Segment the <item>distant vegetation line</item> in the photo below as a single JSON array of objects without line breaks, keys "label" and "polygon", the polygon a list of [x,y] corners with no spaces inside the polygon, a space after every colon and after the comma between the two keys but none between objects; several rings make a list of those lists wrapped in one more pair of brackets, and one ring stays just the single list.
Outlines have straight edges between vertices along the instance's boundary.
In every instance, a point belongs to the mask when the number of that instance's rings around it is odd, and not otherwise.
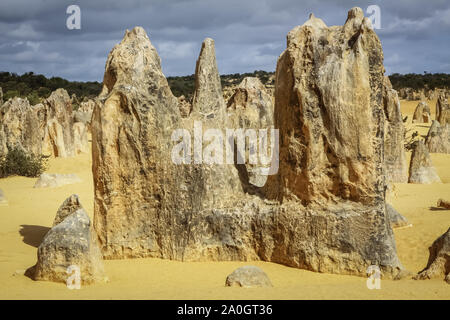
[{"label": "distant vegetation line", "polygon": [[[67,90],[70,96],[75,94],[80,102],[85,98],[91,98],[97,96],[101,90],[102,84],[96,81],[92,82],[85,82],[71,81],[58,77],[47,78],[43,75],[28,72],[21,75],[8,72],[0,72],[0,86],[2,89],[5,101],[10,98],[17,96],[28,99],[33,106],[49,96],[51,92],[59,88],[63,88]],[[403,75],[396,73],[389,76],[393,86],[397,91],[401,88],[409,87],[415,89],[450,88],[450,74],[441,73],[407,74]],[[167,80],[175,96],[179,96],[183,95],[189,100],[192,96],[195,85],[194,75],[184,76],[168,77]],[[275,73],[258,70],[251,73],[221,75],[221,80],[223,87],[237,85],[246,77],[258,77],[264,85]]]}]

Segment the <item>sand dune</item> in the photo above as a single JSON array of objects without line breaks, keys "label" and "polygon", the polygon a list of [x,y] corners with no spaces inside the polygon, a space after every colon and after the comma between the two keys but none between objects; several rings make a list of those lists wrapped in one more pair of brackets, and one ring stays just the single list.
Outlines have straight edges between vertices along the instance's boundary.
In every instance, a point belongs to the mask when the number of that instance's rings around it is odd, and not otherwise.
[{"label": "sand dune", "polygon": [[[154,259],[144,259],[105,261],[105,266],[110,282],[86,286],[79,290],[70,290],[63,284],[44,282],[36,282],[23,275],[23,271],[36,263],[36,248],[51,225],[59,205],[71,194],[77,193],[92,219],[93,207],[93,189],[90,154],[65,159],[57,158],[50,161],[49,173],[76,173],[83,182],[52,189],[32,189],[36,179],[19,177],[0,179],[0,186],[9,201],[9,206],[0,206],[0,299],[450,299],[449,286],[441,279],[422,281],[408,280],[392,281],[383,279],[381,290],[369,290],[366,286],[366,278],[315,273],[266,262],[203,262],[191,263]],[[410,272],[417,273],[425,267],[428,259],[428,248],[436,238],[445,232],[450,225],[450,211],[435,208],[437,200],[441,198],[450,199],[450,155],[432,154],[432,160],[443,183],[429,185],[395,184],[392,205],[412,223],[412,227],[395,230],[398,253],[403,264]],[[248,289],[224,287],[226,276],[239,266],[249,264],[260,266],[268,275],[275,287]],[[402,112],[409,117],[407,126],[425,136],[430,124],[411,124],[412,115],[418,102],[402,101]],[[436,101],[430,101],[433,119]]]}]

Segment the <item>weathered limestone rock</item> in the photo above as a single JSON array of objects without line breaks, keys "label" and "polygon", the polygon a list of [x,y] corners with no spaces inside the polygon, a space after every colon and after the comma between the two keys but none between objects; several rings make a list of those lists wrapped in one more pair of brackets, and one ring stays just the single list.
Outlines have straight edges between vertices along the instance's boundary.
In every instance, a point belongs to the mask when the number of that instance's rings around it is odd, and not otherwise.
[{"label": "weathered limestone rock", "polygon": [[[233,95],[228,101],[227,108],[228,112],[227,117],[227,128],[239,129],[238,128],[259,130],[260,129],[268,129],[273,127],[273,105],[271,96],[268,95],[263,85],[258,78],[252,77],[245,77],[235,90]],[[263,187],[267,179],[267,172],[270,166],[260,166],[257,164],[246,163],[245,166],[247,171],[249,183],[257,187]],[[250,150],[246,149],[246,159],[249,159]]]},{"label": "weathered limestone rock", "polygon": [[446,97],[445,93],[440,93],[436,104],[436,120],[443,126],[447,125],[445,124],[450,124],[450,106]]},{"label": "weathered limestone rock", "polygon": [[62,89],[57,89],[45,100],[43,105],[39,108],[38,112],[42,127],[44,131],[43,153],[52,155],[56,157],[70,157],[75,155],[74,145],[73,118],[72,102],[66,90]]},{"label": "weathered limestone rock", "polygon": [[178,104],[181,116],[184,118],[188,117],[191,111],[192,107],[191,103],[188,102],[190,101],[187,101],[184,95],[183,95],[178,98]]},{"label": "weathered limestone rock", "polygon": [[73,194],[63,202],[63,203],[59,208],[57,212],[53,223],[53,227],[60,223],[64,220],[69,216],[74,213],[78,210],[83,208],[80,202],[79,197],[75,194]]},{"label": "weathered limestone rock", "polygon": [[195,73],[196,74],[195,89],[192,105],[192,112],[193,112],[209,119],[214,118],[223,118],[225,110],[225,104],[222,91],[221,83],[216,61],[214,39],[206,38],[203,42],[199,57],[197,61]]},{"label": "weathered limestone rock", "polygon": [[408,220],[404,217],[394,208],[390,204],[386,203],[386,210],[390,220],[391,226],[393,228],[397,228],[409,226],[411,225]]},{"label": "weathered limestone rock", "polygon": [[450,153],[450,124],[445,125],[441,126],[438,121],[434,120],[433,121],[426,138],[425,143],[430,153]]},{"label": "weathered limestone rock", "polygon": [[[111,52],[107,60],[102,92],[95,108],[92,121],[93,170],[95,190],[94,223],[105,258],[156,257],[188,261],[221,260],[264,260],[320,272],[352,274],[365,276],[368,265],[379,264],[385,277],[393,277],[403,269],[396,255],[395,243],[384,202],[384,158],[383,69],[381,44],[360,8],[350,10],[346,24],[341,27],[326,27],[322,21],[313,17],[302,27],[296,28],[288,34],[288,47],[279,60],[277,68],[275,119],[275,127],[280,129],[280,169],[277,175],[271,176],[259,195],[247,194],[236,166],[203,163],[177,164],[171,161],[174,129],[191,130],[196,121],[203,120],[200,133],[213,128],[222,129],[226,126],[225,111],[211,40],[205,40],[197,65],[195,97],[191,114],[186,118],[181,117],[177,99],[173,96],[161,71],[160,60],[143,29],[137,28],[126,32],[124,39]],[[194,155],[202,151],[194,150]]]},{"label": "weathered limestone rock", "polygon": [[437,203],[437,206],[442,208],[449,209],[450,211],[450,201],[447,201],[443,199],[439,199]]},{"label": "weathered limestone rock", "polygon": [[392,87],[389,78],[384,76],[383,97],[384,112],[385,118],[384,149],[384,160],[386,168],[386,178],[387,182],[406,183],[408,179],[407,167],[404,143],[404,137],[405,129],[400,108],[400,104],[397,93]]},{"label": "weathered limestone rock", "polygon": [[272,287],[272,283],[267,275],[263,270],[258,267],[254,266],[244,266],[235,270],[229,275],[227,276],[225,285],[231,287],[237,286],[238,287]]},{"label": "weathered limestone rock", "polygon": [[0,108],[0,155],[6,155],[9,149],[17,147],[29,153],[37,154],[41,154],[41,145],[42,135],[40,134],[38,116],[35,108],[31,106],[26,98],[24,99],[16,97],[8,100]]},{"label": "weathered limestone rock", "polygon": [[51,174],[43,173],[38,179],[35,184],[33,188],[47,188],[58,187],[69,184],[73,184],[76,183],[81,182],[81,179],[75,174]]},{"label": "weathered limestone rock", "polygon": [[441,277],[445,277],[446,282],[450,284],[450,228],[444,234],[435,241],[429,249],[430,253],[429,259],[426,268],[415,277],[416,280],[422,280],[436,278]]},{"label": "weathered limestone rock", "polygon": [[426,123],[430,122],[431,118],[430,113],[431,115],[431,111],[427,103],[423,101],[421,101],[417,106],[414,113],[413,118],[413,123]]},{"label": "weathered limestone rock", "polygon": [[409,172],[409,178],[408,182],[411,183],[427,184],[436,183],[440,183],[441,181],[433,165],[428,151],[423,142],[421,140],[414,143],[413,148],[410,165]]},{"label": "weathered limestone rock", "polygon": [[88,216],[82,208],[67,217],[60,223],[55,226],[47,233],[38,249],[38,258],[37,263],[30,272],[35,280],[41,280],[67,283],[66,282],[69,276],[68,269],[71,265],[80,268],[81,283],[87,284],[105,280],[104,270],[101,252],[97,242],[95,231],[91,228],[91,224]]},{"label": "weathered limestone rock", "polygon": [[95,105],[95,101],[90,99],[87,100],[80,103],[80,107],[74,112],[74,122],[81,122],[86,125],[86,126],[90,131],[90,126],[92,115]]},{"label": "weathered limestone rock", "polygon": [[74,144],[73,143],[75,155],[76,154],[85,153],[89,153],[90,149],[89,150],[88,135],[88,129],[86,125],[81,122],[77,122],[73,124],[73,128]]},{"label": "weathered limestone rock", "polygon": [[5,196],[3,191],[0,188],[0,206],[3,206],[8,205],[8,202]]}]

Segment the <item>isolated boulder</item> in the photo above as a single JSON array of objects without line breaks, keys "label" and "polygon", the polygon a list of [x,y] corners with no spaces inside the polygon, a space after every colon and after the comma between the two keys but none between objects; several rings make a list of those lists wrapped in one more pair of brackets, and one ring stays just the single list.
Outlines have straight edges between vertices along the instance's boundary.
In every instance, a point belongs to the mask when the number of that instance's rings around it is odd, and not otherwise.
[{"label": "isolated boulder", "polygon": [[413,148],[409,170],[409,178],[408,182],[410,183],[427,184],[436,183],[441,181],[432,163],[431,158],[428,151],[423,142],[420,140],[413,143]]},{"label": "isolated boulder", "polygon": [[426,268],[415,277],[416,280],[422,280],[443,277],[441,278],[445,278],[446,282],[450,284],[450,228],[444,234],[435,241],[429,249],[430,254],[428,262]]},{"label": "isolated boulder", "polygon": [[49,188],[58,187],[69,184],[73,184],[76,183],[81,182],[81,179],[75,174],[53,174],[43,173],[38,179],[35,184],[33,188]]},{"label": "isolated boulder", "polygon": [[227,276],[225,285],[231,287],[272,287],[272,283],[267,275],[263,270],[258,267],[254,266],[244,266],[235,270],[229,275]]},{"label": "isolated boulder", "polygon": [[431,115],[431,111],[429,107],[426,102],[422,101],[417,105],[417,106],[414,113],[412,122],[415,123],[426,123],[430,122],[431,118],[430,113]]},{"label": "isolated boulder", "polygon": [[53,223],[53,227],[60,223],[64,220],[69,216],[74,213],[78,210],[83,208],[80,202],[79,197],[75,194],[73,194],[63,202],[63,203],[59,208],[57,212]]},{"label": "isolated boulder", "polygon": [[386,203],[386,210],[390,220],[391,226],[393,228],[397,228],[409,226],[411,225],[405,217],[404,217],[396,210],[390,204]]},{"label": "isolated boulder", "polygon": [[430,153],[450,153],[450,124],[448,124],[441,126],[439,122],[435,120],[433,120],[432,124],[428,132],[425,142],[427,148]]},{"label": "isolated boulder", "polygon": [[384,150],[384,159],[386,174],[386,178],[387,182],[400,183],[406,183],[408,179],[406,158],[404,144],[404,138],[405,130],[403,122],[403,119],[400,108],[400,104],[397,93],[393,88],[388,77],[384,77],[383,90],[383,102],[385,119]]},{"label": "isolated boulder", "polygon": [[98,245],[96,235],[92,228],[88,215],[82,208],[67,217],[60,223],[50,229],[44,238],[38,249],[38,256],[37,263],[31,272],[34,280],[41,280],[57,282],[66,282],[69,277],[69,267],[74,266],[79,268],[82,283],[87,284],[104,280],[105,276],[101,252]]}]

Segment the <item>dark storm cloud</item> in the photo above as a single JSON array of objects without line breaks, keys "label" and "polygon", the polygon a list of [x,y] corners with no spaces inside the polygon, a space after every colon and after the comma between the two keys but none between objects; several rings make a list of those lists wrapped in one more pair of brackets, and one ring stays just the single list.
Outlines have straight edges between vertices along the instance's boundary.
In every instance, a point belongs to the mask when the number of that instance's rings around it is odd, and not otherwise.
[{"label": "dark storm cloud", "polygon": [[[449,50],[450,46],[450,6],[447,0],[422,1],[416,0],[398,0],[394,1],[376,0],[367,1],[339,0],[231,0],[227,1],[207,0],[184,0],[174,1],[152,0],[148,1],[138,0],[127,1],[119,0],[82,1],[44,0],[2,0],[0,4],[0,69],[20,73],[32,71],[50,76],[59,76],[74,80],[101,80],[107,55],[113,46],[121,40],[125,30],[140,24],[145,28],[162,59],[163,68],[166,75],[178,75],[193,74],[195,63],[203,38],[210,37],[214,38],[220,73],[248,72],[259,69],[271,71],[275,69],[277,57],[284,50],[286,33],[297,25],[303,24],[311,11],[328,25],[344,24],[348,9],[358,5],[365,10],[371,3],[381,7],[381,29],[377,30],[383,45],[387,72],[450,72]],[[75,3],[81,7],[82,30],[68,30],[65,25],[67,16],[66,7]]]}]

